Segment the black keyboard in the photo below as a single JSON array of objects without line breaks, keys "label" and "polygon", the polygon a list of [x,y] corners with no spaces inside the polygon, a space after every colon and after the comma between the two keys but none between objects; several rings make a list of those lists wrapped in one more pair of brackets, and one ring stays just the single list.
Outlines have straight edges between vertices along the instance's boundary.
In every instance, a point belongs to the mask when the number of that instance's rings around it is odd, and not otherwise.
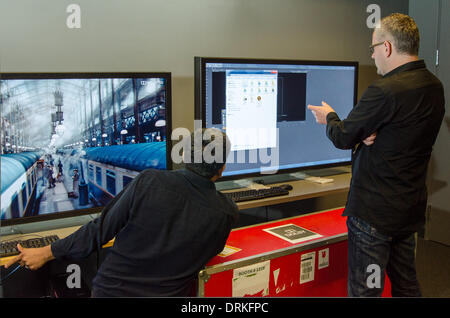
[{"label": "black keyboard", "polygon": [[22,247],[27,248],[35,248],[47,246],[56,241],[60,238],[56,235],[49,235],[49,236],[27,239],[29,240],[15,240],[0,242],[0,257],[14,256],[20,254],[17,248],[17,244],[21,244]]},{"label": "black keyboard", "polygon": [[281,187],[274,186],[269,188],[263,189],[254,189],[238,191],[235,192],[223,193],[234,202],[240,202],[252,200],[256,200],[270,197],[286,195],[290,193],[288,190]]}]

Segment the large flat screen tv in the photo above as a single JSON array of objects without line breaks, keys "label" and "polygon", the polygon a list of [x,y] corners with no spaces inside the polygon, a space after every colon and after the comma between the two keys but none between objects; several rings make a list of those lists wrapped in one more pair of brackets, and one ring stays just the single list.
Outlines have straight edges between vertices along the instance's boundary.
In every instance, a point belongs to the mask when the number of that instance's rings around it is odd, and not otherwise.
[{"label": "large flat screen tv", "polygon": [[148,168],[161,169],[171,169],[170,151],[171,145],[171,73],[162,73],[1,73],[0,78],[1,133],[1,226],[98,212],[141,171]]},{"label": "large flat screen tv", "polygon": [[223,176],[227,179],[234,179],[249,176],[283,173],[314,168],[350,164],[352,151],[336,149],[326,136],[324,125],[317,124],[313,115],[307,108],[307,104],[320,105],[323,100],[331,105],[341,118],[345,118],[355,105],[357,96],[358,63],[341,61],[312,61],[195,57],[195,118],[202,121],[202,126],[208,128],[212,127],[224,130],[231,139],[231,150]]}]

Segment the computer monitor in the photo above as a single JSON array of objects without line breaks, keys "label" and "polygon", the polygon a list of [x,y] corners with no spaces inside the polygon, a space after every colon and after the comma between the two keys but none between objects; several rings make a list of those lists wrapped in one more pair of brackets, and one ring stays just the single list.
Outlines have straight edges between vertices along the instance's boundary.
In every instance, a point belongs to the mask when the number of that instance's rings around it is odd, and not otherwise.
[{"label": "computer monitor", "polygon": [[98,212],[130,182],[141,171],[148,168],[171,169],[171,73],[165,73],[13,73],[1,73],[0,78],[1,131],[1,226]]},{"label": "computer monitor", "polygon": [[202,125],[207,128],[214,127],[226,132],[232,144],[223,176],[228,179],[288,172],[329,166],[344,165],[351,163],[351,151],[336,149],[326,136],[324,125],[317,124],[312,113],[307,109],[307,105],[321,105],[322,100],[331,105],[341,118],[345,118],[356,104],[357,92],[358,62],[337,61],[307,61],[195,57],[195,118],[202,121]]}]

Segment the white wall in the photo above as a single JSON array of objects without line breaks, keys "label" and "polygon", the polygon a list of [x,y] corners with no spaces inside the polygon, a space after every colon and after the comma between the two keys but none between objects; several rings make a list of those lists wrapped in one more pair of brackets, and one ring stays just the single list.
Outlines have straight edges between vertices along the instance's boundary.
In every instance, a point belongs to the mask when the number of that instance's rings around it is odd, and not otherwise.
[{"label": "white wall", "polygon": [[[193,56],[205,56],[336,60],[355,60],[360,62],[360,93],[376,75],[368,51],[371,40],[371,30],[366,27],[367,6],[375,1],[347,0],[0,0],[0,72],[67,72],[166,71],[173,72],[173,127],[193,128],[194,108]],[[408,12],[408,0],[378,0],[382,17],[392,12]],[[81,9],[81,29],[69,29],[66,25],[67,5],[77,3]]]}]

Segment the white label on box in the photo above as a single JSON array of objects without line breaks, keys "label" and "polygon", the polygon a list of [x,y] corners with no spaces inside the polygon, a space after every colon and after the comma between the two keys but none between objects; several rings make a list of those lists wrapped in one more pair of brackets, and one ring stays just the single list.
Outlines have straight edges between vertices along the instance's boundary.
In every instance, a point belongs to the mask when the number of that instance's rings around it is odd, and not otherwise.
[{"label": "white label on box", "polygon": [[315,252],[312,252],[301,255],[300,270],[300,284],[306,283],[314,280],[315,262]]},{"label": "white label on box", "polygon": [[320,269],[325,268],[329,266],[329,248],[328,248],[318,251],[318,269]]},{"label": "white label on box", "polygon": [[318,238],[323,236],[316,233],[298,226],[294,224],[286,224],[284,225],[278,226],[270,228],[264,229],[262,230],[289,242],[294,244],[313,239]]},{"label": "white label on box", "polygon": [[263,262],[239,268],[233,270],[232,293],[232,297],[237,297],[256,296],[261,297],[269,295],[270,262],[270,261]]}]

